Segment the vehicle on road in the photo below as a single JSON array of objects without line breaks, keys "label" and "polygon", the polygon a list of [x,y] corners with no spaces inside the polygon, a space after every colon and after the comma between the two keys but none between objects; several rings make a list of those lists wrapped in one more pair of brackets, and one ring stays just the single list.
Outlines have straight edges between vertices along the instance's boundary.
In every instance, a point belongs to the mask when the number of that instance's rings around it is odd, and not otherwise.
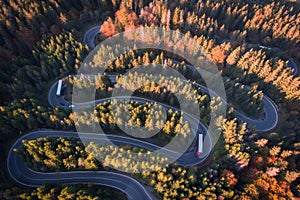
[{"label": "vehicle on road", "polygon": [[198,134],[198,148],[196,154],[197,157],[199,157],[203,151],[203,134]]},{"label": "vehicle on road", "polygon": [[56,95],[59,96],[61,95],[62,85],[62,80],[59,80],[57,86],[57,88]]}]

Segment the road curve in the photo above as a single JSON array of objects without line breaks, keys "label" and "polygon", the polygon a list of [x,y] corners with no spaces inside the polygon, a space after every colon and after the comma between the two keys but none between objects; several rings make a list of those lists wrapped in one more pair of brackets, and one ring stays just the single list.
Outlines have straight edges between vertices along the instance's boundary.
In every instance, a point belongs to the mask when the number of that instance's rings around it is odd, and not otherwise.
[{"label": "road curve", "polygon": [[[262,119],[253,119],[240,112],[239,110],[234,107],[234,105],[229,104],[226,100],[221,97],[220,97],[222,102],[226,104],[228,104],[234,108],[234,111],[238,119],[243,120],[241,121],[247,122],[248,126],[252,127],[256,127],[256,130],[266,132],[273,130],[277,125],[279,120],[278,109],[276,105],[267,95],[263,94],[263,99],[262,97],[264,115]],[[213,91],[207,88],[207,87],[197,83],[195,83],[196,86],[201,88],[201,91],[208,94],[212,94],[215,96],[220,96],[217,94]],[[195,68],[194,67],[190,65],[186,65],[189,69],[195,70]],[[175,64],[179,64],[181,63],[175,60],[173,60],[171,61]],[[246,86],[245,88],[246,90],[250,87]]]},{"label": "road curve", "polygon": [[[277,125],[279,120],[278,111],[278,109],[276,105],[268,96],[264,94],[262,99],[263,103],[263,107],[264,115],[262,119],[253,119],[249,117],[242,113],[232,105],[229,106],[233,106],[235,114],[236,114],[237,118],[245,122],[247,122],[247,125],[251,127],[256,127],[256,130],[266,132],[273,130]],[[202,85],[196,83],[197,86],[200,87],[202,92],[207,93],[214,94],[215,96],[219,96],[215,92]],[[220,97],[222,102],[228,104],[225,99],[224,99]]]},{"label": "road curve", "polygon": [[[278,109],[276,105],[268,96],[264,94],[262,100],[264,104],[263,110],[264,112],[264,117],[261,119],[253,119],[247,116],[235,109],[234,110],[235,113],[238,118],[244,121],[249,125],[253,127],[254,125],[256,128],[256,130],[266,132],[273,130],[277,125],[279,120]],[[91,28],[86,32],[82,43],[86,44],[92,48],[94,48],[95,47],[94,40],[100,29],[100,26],[96,26]],[[201,90],[205,93],[209,93],[218,96],[215,92],[210,90],[204,86],[199,84],[196,85],[201,88]],[[289,66],[294,69],[293,74],[294,76],[298,73],[296,64],[291,60],[289,60]],[[188,67],[192,69],[194,69],[194,67],[190,65],[185,65]],[[177,61],[172,59],[173,63],[180,63]],[[227,103],[224,99],[220,99],[224,102],[223,103]]]},{"label": "road curve", "polygon": [[[263,118],[257,119],[253,119],[238,111],[240,110],[234,108],[234,104],[229,106],[233,106],[235,114],[236,114],[237,118],[243,121],[247,122],[248,126],[252,127],[256,127],[256,130],[266,132],[273,130],[277,126],[279,119],[278,113],[278,109],[276,105],[268,96],[264,94],[262,100],[264,105],[263,108],[264,114]],[[48,94],[48,101],[50,105],[54,107],[57,106],[68,108],[71,103],[65,100],[64,97],[60,96],[59,97],[55,95],[55,90],[57,86],[56,82],[51,88]],[[195,86],[200,87],[203,93],[210,94],[216,97],[220,96],[213,91],[208,89],[207,87],[197,83],[195,83]],[[149,100],[137,97],[126,97],[141,103],[150,102]],[[93,104],[96,102],[88,102],[86,103],[78,103],[80,104],[73,103],[78,107],[86,106],[89,104]],[[112,82],[116,82],[116,75],[108,75]],[[98,100],[97,99],[96,103],[103,103],[104,101],[111,100],[110,98]],[[223,103],[228,104],[226,100],[222,98],[220,98]],[[170,109],[174,109],[166,104],[163,104],[164,107],[168,107]],[[178,63],[177,61],[173,61],[174,63]],[[186,79],[182,81],[187,82]],[[188,67],[192,67],[189,64]],[[245,89],[249,89],[246,86]],[[118,97],[113,97],[114,98],[116,99]],[[203,127],[205,125],[202,123]],[[161,103],[155,102],[161,104]]]},{"label": "road curve", "polygon": [[[203,134],[206,142],[204,144],[204,153],[202,153],[200,159],[195,156],[196,148],[192,149],[181,156],[177,161],[181,165],[191,166],[199,164],[203,162],[210,154],[212,150],[213,146],[213,140],[211,134],[209,133],[207,125],[200,121],[194,116],[184,112],[183,119],[189,122],[192,131],[196,134]],[[112,100],[128,100],[140,103],[140,104],[151,103],[155,103],[161,106],[167,110],[172,109],[170,110],[181,112],[181,110],[168,105],[163,103],[139,97],[131,96],[116,96],[118,97],[105,98],[98,100],[89,102],[79,103],[73,103],[75,106],[74,110],[97,104],[103,103]],[[68,105],[72,104],[63,98],[63,97],[55,95],[57,82],[49,90],[48,100],[50,105],[54,107],[60,107],[69,108]],[[130,139],[131,141],[127,143],[134,144],[142,148],[148,149],[152,151],[156,150],[156,149],[160,147],[149,148],[150,143],[145,142],[141,140],[137,140],[132,138],[127,138],[128,142]],[[172,150],[165,150],[169,153],[163,156],[173,157],[170,152]],[[145,144],[141,146],[139,143]],[[152,146],[156,146],[153,143]],[[64,106],[61,105],[64,104]],[[118,136],[113,136],[116,137]]]},{"label": "road curve", "polygon": [[94,41],[96,36],[100,31],[100,26],[95,26],[91,28],[87,31],[86,32],[84,35],[83,40],[83,44],[87,44],[90,48],[94,48],[95,46],[95,45]]},{"label": "road curve", "polygon": [[[35,131],[22,136],[14,143],[10,149],[8,156],[7,165],[8,172],[11,178],[16,182],[22,185],[29,187],[38,187],[44,184],[53,184],[57,183],[72,184],[87,184],[89,183],[111,187],[119,190],[123,192],[127,195],[129,199],[134,199],[138,200],[143,199],[147,200],[156,199],[154,195],[145,189],[143,185],[134,179],[128,176],[121,174],[111,172],[101,171],[80,171],[58,172],[46,173],[34,171],[27,167],[18,155],[17,153],[13,152],[14,149],[22,146],[22,140],[36,139],[40,137],[73,137],[78,138],[78,133],[73,132],[53,131]],[[94,134],[86,134],[82,137],[93,139],[99,137],[99,141],[101,138],[101,136]]]},{"label": "road curve", "polygon": [[291,60],[288,60],[288,66],[293,69],[293,74],[291,75],[296,76],[297,76],[298,72],[298,68],[296,64],[293,60],[289,59]]},{"label": "road curve", "polygon": [[[36,139],[42,137],[70,137],[83,139],[84,141],[88,140],[103,144],[104,143],[111,142],[118,146],[130,144],[139,147],[152,151],[162,149],[162,155],[170,158],[175,157],[177,152],[165,149],[150,143],[132,138],[114,135],[85,133],[54,131],[35,131],[22,136],[14,143],[10,150],[8,155],[7,166],[9,174],[17,183],[27,186],[36,187],[44,184],[63,183],[67,184],[82,183],[90,183],[112,187],[118,189],[126,194],[129,199],[155,199],[154,195],[149,193],[140,183],[130,177],[116,173],[101,171],[81,171],[59,172],[48,173],[38,172],[29,169],[13,150],[22,146],[22,140]],[[193,148],[186,152],[177,159],[178,164],[181,165],[191,166],[199,164],[207,159],[212,149],[212,143],[210,134],[207,135],[204,145],[204,152],[199,158],[195,156],[197,149]],[[192,116],[185,114],[184,116],[189,120],[192,125],[192,129],[197,131],[197,133],[207,134],[207,127]],[[152,102],[151,100],[135,97],[131,101],[137,101],[141,103]],[[86,102],[88,103],[75,104],[78,108],[91,105],[90,104],[96,102]],[[179,110],[168,105],[157,102],[155,103],[162,105],[166,109]],[[48,98],[52,96],[53,93],[56,98],[55,91],[55,87],[51,87]],[[110,98],[98,100],[95,104],[110,100]],[[131,97],[117,97],[114,99],[126,99]],[[50,104],[54,106],[58,101],[53,102],[49,99]]]},{"label": "road curve", "polygon": [[[156,197],[145,189],[141,184],[131,177],[116,173],[101,171],[81,171],[59,172],[46,173],[34,171],[27,167],[18,155],[17,153],[13,152],[13,149],[18,148],[22,146],[22,140],[36,139],[42,137],[71,137],[94,141],[98,143],[104,143],[111,142],[117,145],[124,145],[129,144],[149,150],[154,151],[162,148],[162,155],[170,158],[178,156],[175,151],[168,150],[147,142],[128,137],[114,135],[70,132],[56,131],[35,131],[22,136],[14,143],[10,150],[8,155],[7,166],[9,174],[13,180],[22,185],[33,187],[37,187],[44,184],[63,183],[67,184],[82,183],[90,183],[112,187],[118,189],[126,194],[129,199],[155,199]],[[212,142],[211,135],[206,133],[208,133],[207,126],[190,115],[186,113],[184,115],[185,119],[189,121],[193,130],[198,133],[207,134],[208,137],[205,137],[204,152],[199,158],[195,156],[197,149],[193,148],[187,151],[177,159],[178,164],[181,165],[191,166],[199,164],[206,160],[212,149]],[[49,89],[48,100],[50,105],[68,108],[70,102],[66,101],[63,97],[56,95],[56,90],[57,82]],[[76,108],[86,107],[92,104],[98,104],[112,99],[110,97],[93,102],[89,102],[76,104]],[[154,102],[150,100],[137,97],[116,97],[113,99],[129,99],[141,103]],[[156,103],[162,106],[166,109],[179,110],[168,105],[157,102]]]},{"label": "road curve", "polygon": [[[131,177],[116,173],[103,171],[80,171],[60,172],[46,173],[34,171],[27,167],[17,154],[13,152],[13,149],[18,148],[22,145],[22,140],[35,139],[41,137],[79,137],[77,133],[73,132],[53,131],[35,131],[22,136],[13,144],[8,154],[7,165],[8,171],[13,180],[20,184],[31,187],[36,187],[48,183],[65,183],[69,184],[80,183],[92,183],[107,186],[118,189],[126,194],[129,199],[155,199],[155,196],[147,191],[140,183]],[[276,127],[278,120],[278,114],[276,105],[265,94],[263,98],[264,104],[264,110],[265,114],[264,119],[252,119],[235,110],[237,117],[245,121],[249,124],[257,127],[257,130],[264,131],[269,131]],[[85,137],[86,139],[97,140],[98,142],[105,141],[103,138],[109,137],[110,141],[118,145],[131,144],[150,150],[154,150],[161,147],[142,141],[127,137],[111,135],[107,135],[84,133],[80,133],[80,137]],[[205,157],[199,158],[195,158],[195,148],[187,152],[178,159],[179,164],[188,165],[194,165],[203,162],[207,157],[211,151],[210,147],[204,147],[209,150]],[[56,82],[50,89],[48,96],[48,100],[51,106],[58,106],[68,108],[70,103],[63,98],[55,95]],[[85,34],[82,42],[92,48],[95,48],[94,39],[99,32],[101,26],[95,26],[88,30]],[[205,134],[207,132],[207,128],[203,123],[199,122],[196,125],[193,117],[185,114],[190,121],[193,121],[192,125],[199,127],[198,131]],[[130,97],[133,101],[137,101],[141,103],[150,102],[150,100],[136,97]],[[103,99],[95,102],[89,102],[76,105],[76,107],[82,107],[92,103],[100,103],[109,99]],[[201,88],[203,92],[215,93],[205,87],[198,84]],[[172,157],[173,151],[166,150],[166,156]],[[167,105],[156,102],[168,109],[176,109]],[[211,142],[210,134],[206,134],[210,139]],[[126,99],[129,97],[118,97]],[[226,102],[223,98],[222,101]]]},{"label": "road curve", "polygon": [[[293,68],[293,72],[292,74],[293,76],[297,76],[298,72],[298,69],[295,62],[291,59],[289,59],[287,64],[289,68],[290,67],[292,70]],[[272,47],[262,46],[264,45],[260,45],[258,46],[262,49],[266,49],[269,50],[273,49]]]}]

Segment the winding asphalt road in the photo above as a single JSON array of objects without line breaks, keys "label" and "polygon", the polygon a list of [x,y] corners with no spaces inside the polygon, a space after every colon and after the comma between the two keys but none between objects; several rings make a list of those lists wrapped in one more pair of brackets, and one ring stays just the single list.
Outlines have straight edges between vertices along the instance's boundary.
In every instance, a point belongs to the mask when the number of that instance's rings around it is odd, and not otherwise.
[{"label": "winding asphalt road", "polygon": [[[278,110],[276,105],[268,96],[264,94],[262,99],[263,103],[263,109],[264,117],[257,119],[253,119],[247,116],[236,109],[234,111],[237,117],[241,120],[247,122],[249,127],[256,127],[256,130],[266,132],[273,130],[277,126],[279,118],[278,114]],[[51,106],[55,107],[57,106],[67,108],[71,103],[65,100],[63,96],[59,97],[55,95],[57,84],[56,82],[51,88],[48,95],[48,101]],[[219,95],[214,92],[201,84],[195,83],[195,86],[200,87],[202,92],[208,94],[218,97]],[[130,99],[136,101],[140,103],[150,102],[149,100],[136,97],[121,97],[124,99]],[[96,102],[89,102],[85,103],[72,103],[78,108],[84,107],[95,103]],[[109,75],[110,80],[114,83],[116,82],[116,75]],[[107,100],[111,100],[110,98],[106,99],[97,100],[96,103],[102,103]],[[157,104],[160,104],[169,109],[175,109],[167,105],[157,102]],[[227,104],[227,100],[220,98],[223,103]],[[192,66],[186,65],[190,68]],[[176,60],[174,63],[178,63]],[[187,82],[185,79],[183,82]],[[249,89],[246,86],[245,89]],[[235,107],[232,104],[231,106]],[[113,97],[116,98],[118,97]]]},{"label": "winding asphalt road", "polygon": [[[231,106],[234,108],[234,111],[237,117],[238,118],[243,121],[247,122],[248,126],[252,127],[256,127],[256,130],[266,132],[273,130],[277,125],[279,120],[278,111],[278,109],[276,105],[267,95],[263,94],[263,99],[262,97],[263,104],[263,108],[264,114],[263,118],[259,119],[253,119],[240,112],[239,110],[234,107],[234,105],[229,104]],[[214,95],[215,97],[220,96],[214,92],[201,84],[195,83],[196,86],[201,88],[201,91],[204,93]],[[195,70],[193,66],[189,65],[185,65],[190,69]],[[226,100],[220,97],[222,102],[226,104],[228,104]],[[171,61],[175,64],[179,64],[181,63],[175,60],[173,60]],[[245,90],[249,89],[248,85],[247,87],[246,85]]]},{"label": "winding asphalt road", "polygon": [[294,68],[293,73],[292,75],[295,76],[298,74],[298,69],[296,64],[293,60],[289,60],[288,62],[288,66],[292,68],[293,70]]},{"label": "winding asphalt road", "polygon": [[[51,131],[35,131],[37,132],[32,132],[21,137],[14,143],[9,152],[8,157],[7,164],[8,172],[12,179],[16,182],[22,185],[30,187],[38,187],[44,184],[53,184],[57,183],[72,184],[86,184],[90,183],[98,185],[102,185],[114,188],[119,190],[123,192],[127,195],[129,199],[134,199],[138,200],[143,199],[147,200],[156,199],[154,195],[146,190],[144,186],[133,178],[121,174],[103,171],[80,171],[58,172],[46,173],[34,171],[27,167],[18,155],[17,153],[13,152],[13,149],[18,148],[22,146],[22,140],[26,140],[35,139],[42,137],[70,137],[79,138],[78,133],[73,132]],[[101,139],[102,135],[90,134],[81,134],[79,137],[96,141]],[[124,145],[127,141],[122,141],[118,138],[115,139]]]},{"label": "winding asphalt road", "polygon": [[[262,131],[267,132],[273,130],[277,125],[279,120],[278,111],[276,104],[266,95],[264,94],[262,100],[264,104],[263,110],[264,112],[264,117],[261,119],[253,119],[247,116],[235,109],[234,110],[235,113],[238,118],[246,122],[249,126],[253,127],[255,126],[257,131]],[[95,46],[94,40],[97,34],[99,34],[100,27],[99,26],[95,26],[88,30],[84,36],[83,43],[86,44],[92,48],[96,47]],[[210,90],[206,87],[202,85],[198,84],[196,85],[201,88],[201,90],[205,93],[209,93],[218,96],[215,92]],[[296,64],[291,60],[289,60],[288,65],[292,68],[294,69],[293,74],[295,77],[298,72]],[[194,67],[189,65],[185,66],[192,68],[190,69],[194,69]],[[223,103],[227,103],[225,99],[221,99]],[[178,61],[174,60],[173,59],[173,63],[179,63]],[[110,78],[115,80],[115,78],[111,76]]]},{"label": "winding asphalt road", "polygon": [[[200,158],[195,156],[196,150],[198,149],[194,148],[186,152],[176,161],[182,165],[191,166],[199,164],[205,160],[209,155],[211,153],[212,147],[213,142],[212,141],[211,134],[209,134],[208,127],[202,122],[197,119],[193,116],[187,113],[184,113],[183,118],[184,120],[189,122],[192,132],[196,134],[203,134],[205,139],[204,147],[204,151],[201,155]],[[98,100],[89,102],[79,103],[72,103],[76,107],[73,109],[78,109],[91,106],[91,105],[100,104],[109,101],[109,100],[128,101],[128,100],[140,103],[140,104],[151,103],[155,103],[161,106],[167,110],[172,109],[170,110],[181,112],[181,110],[168,105],[163,103],[139,97],[131,96],[116,96],[118,97],[105,98]],[[49,89],[48,100],[49,104],[54,107],[62,107],[67,108],[71,103],[67,101],[62,97],[58,97],[56,94],[56,90],[57,82]],[[159,147],[149,143],[131,138],[127,138],[127,144],[135,144],[140,147],[153,151],[158,149]],[[166,150],[166,154],[164,156],[171,158],[175,156],[171,150]],[[120,137],[123,141],[124,137],[118,136],[117,135],[113,137]],[[138,145],[142,143],[144,145]]]},{"label": "winding asphalt road", "polygon": [[[25,165],[23,161],[19,158],[18,154],[14,153],[13,149],[21,147],[22,143],[22,140],[35,139],[42,137],[79,137],[78,133],[73,132],[51,131],[36,131],[24,135],[17,140],[10,149],[7,161],[7,166],[9,174],[13,180],[22,185],[33,187],[37,187],[43,184],[50,183],[65,183],[69,184],[80,183],[90,183],[108,186],[115,188],[125,193],[129,199],[135,199],[139,200],[144,199],[156,199],[156,197],[137,181],[131,177],[116,173],[101,171],[80,171],[60,172],[46,173],[33,171]],[[177,160],[179,164],[186,165],[195,165],[204,161],[211,152],[211,137],[209,133],[207,133],[207,127],[192,116],[185,113],[186,120],[188,120],[192,126],[192,130],[198,133],[207,134],[208,141],[203,144],[205,144],[204,149],[205,153],[199,158],[195,157],[195,153],[196,149],[189,150]],[[265,131],[269,131],[276,127],[278,120],[278,113],[275,104],[264,94],[264,109],[265,115],[263,119],[252,119],[235,110],[237,117],[247,122],[247,123],[257,127],[257,130]],[[132,138],[113,135],[107,135],[84,133],[80,133],[80,137],[99,142],[106,142],[108,137],[109,140],[117,145],[132,144],[136,146],[151,150],[157,150],[159,147],[150,143]],[[51,88],[48,95],[49,103],[53,106],[58,106],[68,108],[71,103],[62,98],[55,95],[57,84],[56,82]],[[83,42],[92,48],[95,47],[94,40],[95,36],[99,33],[100,26],[89,29],[84,35]],[[102,99],[95,102],[89,102],[74,105],[78,108],[94,103],[99,103],[109,100],[107,99]],[[150,102],[150,100],[136,97],[130,97],[132,101],[137,101],[141,103]],[[165,156],[170,157],[175,156],[176,152],[165,149]],[[206,87],[199,85],[204,93],[205,92],[213,93],[213,91],[209,91]],[[176,110],[176,109],[164,104],[156,102],[166,108]],[[129,97],[118,97],[118,99],[126,99]],[[226,102],[223,98],[222,101]]]},{"label": "winding asphalt road", "polygon": [[83,40],[83,44],[87,44],[90,48],[94,48],[95,46],[95,40],[94,42],[96,35],[97,37],[97,33],[98,35],[100,31],[100,26],[95,26],[91,28],[87,31],[86,32],[84,35]]},{"label": "winding asphalt road", "polygon": [[[165,149],[153,144],[132,138],[114,135],[109,135],[86,133],[67,132],[59,131],[36,131],[24,135],[17,140],[11,148],[9,152],[7,164],[8,171],[13,180],[22,185],[33,187],[37,187],[43,184],[58,183],[72,184],[77,183],[92,183],[112,187],[118,189],[126,194],[129,199],[156,199],[156,197],[137,181],[131,177],[116,173],[101,171],[87,171],[56,172],[50,173],[36,172],[27,167],[18,155],[17,153],[13,152],[13,149],[18,148],[22,146],[22,140],[26,140],[35,139],[43,137],[71,137],[83,139],[85,141],[87,140],[94,141],[98,144],[104,144],[108,142],[113,142],[116,146],[129,144],[152,151],[161,150],[161,155],[170,158],[174,158],[178,157],[178,153],[171,150]],[[209,133],[205,138],[203,155],[202,153],[200,157],[195,156],[197,149],[193,148],[187,151],[177,159],[178,165],[192,166],[202,163],[209,155],[212,149],[212,140]],[[50,88],[48,96],[49,103],[53,106],[59,106],[67,108],[70,103],[63,98],[56,95],[57,82]],[[189,114],[185,113],[184,118],[190,122],[192,130],[198,133],[207,134],[208,132],[206,125],[199,121]],[[136,97],[116,97],[113,99],[121,100],[130,98],[130,100],[140,102],[138,103],[154,102],[147,99]],[[77,108],[85,107],[96,103],[96,104],[111,100],[111,97],[94,102],[90,102],[75,104]],[[157,102],[156,103],[162,106],[166,109],[179,110],[168,105]]]},{"label": "winding asphalt road", "polygon": [[[178,153],[171,150],[165,149],[150,143],[139,140],[133,138],[113,135],[109,135],[86,133],[67,132],[59,131],[36,131],[24,135],[17,140],[11,148],[9,152],[7,164],[8,171],[13,180],[22,185],[33,187],[37,187],[43,184],[58,183],[72,184],[77,183],[92,183],[112,187],[118,189],[126,194],[129,199],[156,199],[155,195],[150,191],[146,190],[144,186],[131,177],[116,173],[101,171],[87,171],[56,172],[50,173],[36,172],[27,167],[19,157],[17,153],[13,152],[13,149],[18,148],[22,146],[22,140],[26,140],[35,139],[43,137],[71,137],[94,141],[100,144],[111,142],[117,145],[124,145],[129,144],[152,151],[160,149],[161,151],[161,155],[170,158],[174,158],[178,157]],[[202,163],[210,155],[212,148],[212,142],[211,135],[206,133],[208,133],[207,126],[190,115],[186,113],[184,115],[184,119],[190,121],[192,131],[206,135],[204,145],[204,151],[199,158],[195,156],[197,149],[193,148],[187,151],[177,159],[179,165],[193,166]],[[70,102],[66,101],[62,96],[57,96],[56,93],[57,83],[54,83],[50,89],[48,95],[48,100],[51,106],[58,106],[66,108],[69,108]],[[116,97],[113,99],[122,100],[130,98],[130,100],[140,102],[138,103],[154,102],[147,99],[136,97]],[[111,97],[94,102],[90,102],[75,104],[77,108],[85,107],[94,104],[102,103],[111,99]],[[156,103],[162,106],[166,109],[179,110],[168,105],[157,102]]]},{"label": "winding asphalt road", "polygon": [[[293,71],[292,75],[295,76],[298,74],[298,69],[295,62],[291,59],[289,59],[287,64],[291,69],[292,67]],[[264,49],[270,50],[274,48],[271,47],[263,46],[264,45],[259,45],[259,48]]]}]

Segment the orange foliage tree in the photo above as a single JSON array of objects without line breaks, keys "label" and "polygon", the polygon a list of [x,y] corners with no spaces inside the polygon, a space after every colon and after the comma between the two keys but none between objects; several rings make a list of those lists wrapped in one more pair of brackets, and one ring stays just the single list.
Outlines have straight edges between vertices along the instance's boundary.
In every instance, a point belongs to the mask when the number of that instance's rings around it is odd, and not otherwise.
[{"label": "orange foliage tree", "polygon": [[119,22],[122,27],[130,26],[134,26],[136,25],[138,21],[138,17],[137,17],[136,13],[129,9],[125,6],[122,6],[115,14],[115,16],[117,20],[117,22]]},{"label": "orange foliage tree", "polygon": [[235,178],[235,176],[233,172],[229,170],[225,169],[224,169],[222,173],[222,177],[224,177],[230,186],[231,187],[235,186],[237,184],[238,180],[239,179]]},{"label": "orange foliage tree", "polygon": [[109,37],[117,33],[116,27],[114,23],[111,18],[108,18],[102,25],[100,29],[100,33],[104,36],[107,37]]},{"label": "orange foliage tree", "polygon": [[225,52],[220,46],[217,46],[213,48],[211,52],[212,59],[216,64],[220,64],[225,62],[224,61],[226,57]]}]

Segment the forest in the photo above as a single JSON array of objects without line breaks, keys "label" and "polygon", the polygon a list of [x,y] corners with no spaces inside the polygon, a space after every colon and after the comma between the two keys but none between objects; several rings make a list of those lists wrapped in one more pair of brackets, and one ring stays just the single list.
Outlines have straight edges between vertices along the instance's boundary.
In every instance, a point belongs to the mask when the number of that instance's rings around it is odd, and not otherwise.
[{"label": "forest", "polygon": [[75,199],[77,200],[82,199],[105,200],[116,198],[121,199],[126,199],[125,195],[119,192],[107,187],[99,187],[88,185],[69,185],[71,186],[65,185],[67,186],[59,185],[45,185],[38,188],[31,193],[30,194],[26,193],[24,193],[20,195],[20,199],[28,200],[33,199],[42,199],[40,198],[55,199],[61,200],[70,199]]},{"label": "forest", "polygon": [[[70,121],[75,121],[75,126],[87,127],[90,132],[97,132],[98,128],[94,123],[100,124],[102,130],[106,133],[117,134],[121,134],[124,128],[134,131],[134,127],[143,127],[149,131],[156,131],[158,132],[155,136],[148,138],[153,140],[151,141],[159,146],[163,146],[171,140],[176,135],[181,138],[181,142],[176,145],[182,145],[188,142],[191,138],[192,131],[191,131],[189,122],[184,118],[183,114],[179,113],[178,111],[168,110],[166,115],[164,118],[164,110],[160,105],[153,103],[140,104],[137,102],[132,101],[128,103],[123,101],[112,100],[114,101],[101,103],[96,106],[94,114],[87,111],[80,111],[71,113],[69,117]],[[132,134],[140,137],[144,137],[142,130]],[[114,109],[112,107],[116,105],[118,106]],[[130,116],[125,115],[128,112]]]},{"label": "forest", "polygon": [[[122,66],[138,66],[143,65],[142,61],[149,60],[149,65],[163,64],[164,53],[162,53],[156,57],[150,51],[150,58],[147,51],[145,54],[137,58],[129,58],[128,54],[117,59],[109,71],[114,72],[118,72],[120,73],[117,79],[118,84],[116,85],[106,76],[97,75],[88,77],[83,76],[71,77],[67,77],[67,89],[68,95],[67,97],[70,101],[74,87],[82,92],[88,92],[87,88],[96,87],[96,99],[110,97],[112,93],[112,90],[120,87],[124,90],[135,92],[135,95],[148,98],[166,103],[176,107],[175,100],[174,100],[176,96],[181,95],[185,96],[191,102],[197,101],[200,105],[202,116],[207,116],[208,111],[203,110],[203,106],[208,100],[207,94],[201,92],[201,88],[195,84],[193,89],[188,86],[189,85],[177,78],[172,78],[175,80],[168,80],[168,78],[161,74],[160,76],[155,76],[147,74],[143,74],[136,72],[133,75],[130,71],[126,76],[119,76],[127,69]],[[255,87],[246,90],[244,85],[228,78],[224,78],[224,82],[227,96],[230,101],[240,110],[252,117],[258,117],[262,110],[263,104],[262,99],[263,95],[261,91],[257,92]],[[178,70],[189,78],[194,78],[189,80],[194,80],[201,84],[205,84],[202,78],[191,77],[191,73],[189,68],[182,64],[172,64],[171,67]],[[194,92],[199,93],[196,99],[192,99]],[[123,61],[131,59],[129,63]],[[152,84],[151,80],[156,80],[156,82]],[[119,67],[114,65],[118,63]],[[161,95],[161,98],[156,96]],[[150,86],[144,86],[148,84]],[[151,59],[151,57],[156,59]]]},{"label": "forest", "polygon": [[[122,121],[126,103],[120,102],[106,101],[95,106],[95,114],[91,116],[85,109],[76,112],[60,107],[51,107],[47,99],[49,89],[58,79],[66,78],[67,84],[66,99],[71,100],[73,88],[83,89],[96,85],[96,99],[110,97],[115,89],[130,91],[136,96],[143,97],[179,108],[176,95],[180,95],[193,103],[199,104],[201,119],[205,124],[209,124],[211,109],[220,107],[222,103],[203,92],[196,84],[206,84],[200,75],[192,72],[189,61],[171,53],[153,49],[139,50],[130,50],[118,57],[105,70],[105,74],[98,74],[91,78],[75,76],[83,61],[92,50],[83,40],[85,32],[95,25],[100,26],[95,43],[100,43],[107,38],[121,32],[143,27],[148,28],[155,26],[180,32],[185,36],[193,39],[194,43],[174,44],[174,48],[183,48],[186,52],[199,44],[207,53],[207,59],[217,66],[222,76],[228,101],[227,116],[221,119],[218,125],[222,133],[212,153],[204,164],[192,166],[181,166],[176,162],[163,168],[158,167],[168,159],[162,156],[151,158],[153,163],[141,163],[138,156],[148,150],[127,145],[117,149],[113,146],[91,142],[86,147],[79,139],[63,137],[34,139],[22,141],[23,146],[14,150],[30,169],[42,172],[85,170],[102,170],[116,172],[113,168],[117,166],[122,168],[125,174],[149,185],[158,199],[180,199],[184,200],[217,199],[296,199],[300,197],[300,77],[292,73],[297,69],[289,67],[289,61],[293,61],[300,70],[300,6],[298,2],[279,0],[272,1],[208,0],[176,0],[172,1],[150,0],[47,0],[0,0],[0,71],[0,156],[3,161],[7,159],[9,148],[21,135],[38,130],[53,130],[76,131],[76,123],[93,129],[91,123],[99,123],[105,133],[115,135],[124,135],[118,125],[133,127],[142,126],[149,130],[161,129],[158,135],[146,141],[162,146],[175,136],[180,134],[183,142],[187,141],[191,128],[183,113],[168,109],[166,123],[159,121],[161,112],[149,108],[157,105],[153,103],[130,102],[130,117],[127,122]],[[0,199],[127,199],[126,195],[115,189],[89,184],[73,185],[49,184],[34,188],[23,187],[13,182],[7,173],[6,162],[1,162]],[[264,116],[264,103],[261,99],[267,95],[276,105],[279,115],[278,125],[272,130],[267,132],[258,131],[237,118],[233,110],[236,109],[251,118],[258,119]],[[161,75],[156,77],[158,83],[151,83],[151,74],[126,74],[129,70],[141,65],[151,66],[151,64],[159,64],[176,70],[191,82],[192,87],[187,87],[185,83],[178,79],[170,79]],[[100,68],[104,62],[99,55],[107,55],[113,48],[100,48],[93,60],[94,65]],[[125,171],[129,169],[151,168],[152,172],[132,174]],[[117,75],[118,84],[112,83],[107,74]],[[136,156],[126,159],[121,154],[136,152]],[[119,105],[116,113],[111,112],[111,103]],[[98,156],[105,160],[104,164],[99,162]],[[120,51],[116,45],[112,51]],[[120,117],[114,120],[112,114]],[[196,99],[190,98],[195,93]]]}]

